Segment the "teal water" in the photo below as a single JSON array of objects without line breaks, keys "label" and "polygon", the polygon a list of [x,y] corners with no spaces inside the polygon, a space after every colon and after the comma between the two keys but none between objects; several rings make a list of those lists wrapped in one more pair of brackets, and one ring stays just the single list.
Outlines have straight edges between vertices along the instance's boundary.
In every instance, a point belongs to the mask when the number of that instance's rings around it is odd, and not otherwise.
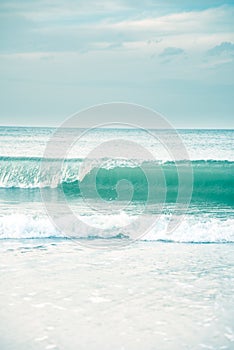
[{"label": "teal water", "polygon": [[[147,201],[148,195],[148,180],[157,188],[157,193],[160,194],[160,188],[166,187],[166,202],[175,202],[177,197],[179,183],[178,174],[178,169],[185,174],[187,170],[187,161],[173,162],[166,162],[162,164],[156,164],[148,162],[143,162],[138,166],[121,166],[117,164],[109,168],[102,167],[98,168],[94,167],[81,180],[77,170],[83,159],[71,159],[64,162],[63,168],[65,168],[60,180],[56,185],[57,189],[63,189],[68,197],[77,197],[81,196],[80,185],[87,190],[87,195],[93,195],[89,188],[91,188],[94,180],[100,196],[107,200],[117,199],[118,195],[116,188],[119,181],[125,179],[132,184],[134,188],[134,192],[132,200],[138,200]],[[228,161],[200,160],[202,161],[195,160],[191,162],[194,178],[193,187],[192,201],[224,203],[234,206],[234,162]],[[49,187],[54,184],[50,174],[41,174],[40,169],[40,165],[42,158],[30,157],[0,157],[1,175],[1,189],[30,189],[44,187]],[[159,195],[150,199],[156,202],[161,199]],[[142,165],[147,171],[147,177],[142,169]],[[50,161],[52,165],[56,162],[56,159]],[[160,177],[162,171],[164,178]],[[24,195],[28,196],[26,190]]]},{"label": "teal water", "polygon": [[[179,134],[188,152],[188,159],[171,159],[170,155],[158,141],[156,131],[150,130],[151,135],[142,131],[131,129],[97,129],[84,134],[82,129],[67,129],[58,142],[58,147],[64,147],[68,138],[77,134],[78,141],[72,146],[58,172],[57,165],[62,161],[58,158],[43,159],[46,144],[54,132],[54,128],[30,128],[0,127],[0,203],[1,207],[0,220],[0,238],[20,238],[63,237],[64,233],[54,228],[47,216],[41,196],[42,189],[44,200],[57,203],[66,201],[81,218],[90,224],[90,232],[80,230],[79,236],[84,238],[93,237],[92,226],[105,227],[106,232],[100,234],[101,238],[109,237],[122,235],[126,237],[130,234],[121,227],[117,230],[118,223],[124,225],[135,218],[136,214],[144,210],[145,215],[161,214],[161,218],[157,226],[144,238],[154,240],[166,240],[165,227],[171,215],[180,215],[176,206],[180,189],[180,204],[184,205],[188,199],[189,185],[185,180],[181,181],[180,176],[184,179],[189,171],[193,172],[191,202],[185,213],[182,224],[168,239],[177,242],[234,242],[233,224],[234,190],[234,130],[180,130]],[[122,141],[128,140],[138,143],[154,155],[155,161],[144,159],[140,156],[133,159],[111,158],[85,160],[90,151],[101,144],[117,139]],[[171,150],[178,147],[169,131],[161,131]],[[99,200],[107,206],[105,213],[95,207]],[[16,225],[12,217],[17,214],[20,222]],[[80,170],[85,161],[87,162],[85,170]],[[46,168],[41,165],[46,162]]]},{"label": "teal water", "polygon": [[[86,134],[70,150],[59,172],[57,166],[61,160],[54,157],[44,160],[43,155],[47,142],[54,132],[53,128],[34,128],[0,127],[0,346],[0,350],[39,350],[43,349],[90,350],[173,350],[234,349],[233,311],[234,301],[233,281],[234,277],[234,213],[233,206],[234,130],[180,130],[179,133],[188,151],[188,159],[177,159],[176,164],[155,138],[137,130],[98,129]],[[156,157],[156,162],[138,157],[134,159],[112,159],[90,160],[82,173],[81,167],[90,151],[102,143],[116,138],[139,143]],[[69,220],[64,209],[65,203],[79,219],[87,225],[79,225],[74,237],[55,226],[48,216],[44,202],[59,209],[58,216],[64,221]],[[146,219],[159,215],[159,219],[142,237],[135,241],[127,228],[144,212]],[[185,180],[190,164],[193,171],[193,189],[189,206],[185,206],[189,189],[188,182],[179,180],[178,172]],[[172,216],[181,219],[179,226],[169,235],[166,228]],[[178,207],[176,201],[180,185],[183,189]],[[82,130],[67,130],[68,136],[75,133],[81,136]],[[170,147],[176,147],[170,134],[164,134],[168,138]],[[59,140],[58,147],[66,145],[66,137]],[[149,183],[153,194],[148,201]],[[42,159],[48,167],[41,167]]]}]

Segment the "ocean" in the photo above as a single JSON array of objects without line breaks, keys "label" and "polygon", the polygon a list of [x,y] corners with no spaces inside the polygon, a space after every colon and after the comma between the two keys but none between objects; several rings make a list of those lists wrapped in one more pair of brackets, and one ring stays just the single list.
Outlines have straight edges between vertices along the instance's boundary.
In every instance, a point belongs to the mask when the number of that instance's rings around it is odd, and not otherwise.
[{"label": "ocean", "polygon": [[[179,135],[187,150],[188,158],[177,158],[176,162],[157,139],[159,132],[172,150],[178,146],[168,130],[146,132],[142,130],[128,129],[96,129],[86,132],[82,129],[67,129],[56,142],[61,149],[70,136],[78,135],[79,140],[70,147],[63,162],[58,156],[45,155],[45,150],[54,132],[55,128],[29,127],[0,127],[0,260],[1,276],[0,299],[0,348],[7,349],[147,349],[172,350],[195,349],[234,349],[233,315],[234,299],[233,279],[234,275],[234,130],[178,130]],[[92,157],[94,148],[113,144],[114,155],[124,145],[126,153],[130,144],[140,144],[147,154],[153,154],[154,159],[145,157],[141,150],[132,157],[112,157],[107,148],[99,159]],[[189,176],[193,184],[186,180]]]}]

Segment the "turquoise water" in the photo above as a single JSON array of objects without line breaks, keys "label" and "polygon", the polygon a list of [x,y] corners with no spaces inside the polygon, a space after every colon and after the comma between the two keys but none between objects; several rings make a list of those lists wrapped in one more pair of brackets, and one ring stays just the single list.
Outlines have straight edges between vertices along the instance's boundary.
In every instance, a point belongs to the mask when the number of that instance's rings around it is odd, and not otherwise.
[{"label": "turquoise water", "polygon": [[[32,128],[0,127],[0,253],[1,284],[0,291],[0,348],[4,350],[13,349],[140,349],[180,350],[189,349],[232,349],[234,345],[233,295],[234,189],[234,130],[180,130],[179,133],[188,151],[189,159],[177,159],[176,163],[154,137],[137,130],[98,129],[86,134],[70,150],[58,175],[56,165],[61,161],[55,157],[46,160],[50,170],[45,172],[41,162],[47,142],[54,132],[53,128]],[[116,139],[139,143],[156,157],[156,162],[140,157],[132,159],[103,159],[89,162],[82,173],[80,169],[88,153],[97,145]],[[80,226],[73,237],[55,226],[48,216],[43,200],[51,204],[62,205],[62,211],[57,214],[67,221],[63,208],[65,202],[86,226]],[[159,220],[137,241],[127,227],[143,212],[149,218],[159,215]],[[186,178],[190,161],[193,172],[193,188],[190,206],[184,211],[189,188],[186,182],[179,183],[178,171]],[[181,218],[180,225],[171,233],[167,234],[167,226],[172,216]],[[180,206],[176,205],[179,186],[183,187]],[[152,185],[154,195],[148,200],[148,183]],[[118,242],[127,243],[123,248],[114,249]],[[172,147],[176,147],[169,132],[167,136]],[[83,130],[68,130],[67,134],[76,132],[80,136]],[[65,138],[58,141],[61,148],[66,142]],[[93,182],[98,190],[93,192]]]},{"label": "turquoise water", "polygon": [[[85,238],[97,236],[92,227],[105,227],[104,232],[97,233],[102,238],[121,236],[131,239],[131,235],[124,227],[143,211],[148,217],[160,214],[161,216],[156,227],[152,228],[143,238],[147,240],[166,240],[178,242],[234,242],[233,228],[234,186],[234,130],[180,130],[179,134],[188,151],[188,159],[177,159],[176,163],[155,136],[157,132],[152,130],[150,135],[142,131],[131,129],[97,129],[84,134],[82,129],[68,129],[58,141],[58,147],[63,148],[71,135],[77,135],[78,141],[72,147],[58,171],[57,165],[61,160],[55,157],[44,160],[46,168],[41,166],[46,144],[55,131],[51,128],[25,128],[1,127],[0,132],[0,207],[0,238],[24,238],[67,237],[63,231],[55,229],[48,218],[41,196],[41,190],[45,201],[59,203],[67,202],[74,212],[85,221],[89,223],[89,229],[81,228],[76,237]],[[134,159],[108,158],[95,160],[89,159],[84,170],[80,172],[81,167],[90,151],[99,145],[116,139],[120,140],[129,140],[140,144],[155,156],[155,161],[136,156]],[[165,228],[171,215],[180,215],[185,214],[181,225],[168,238],[165,233]],[[189,185],[186,181],[186,175],[191,169],[193,173],[191,203],[182,214],[176,205],[181,187],[180,201],[182,207],[188,199]],[[169,131],[161,131],[172,149],[178,147]],[[179,180],[179,172],[184,180]],[[151,185],[152,195],[148,194]],[[101,209],[96,207],[100,201]],[[122,226],[117,230],[118,222]],[[17,223],[12,219],[17,216]]]}]

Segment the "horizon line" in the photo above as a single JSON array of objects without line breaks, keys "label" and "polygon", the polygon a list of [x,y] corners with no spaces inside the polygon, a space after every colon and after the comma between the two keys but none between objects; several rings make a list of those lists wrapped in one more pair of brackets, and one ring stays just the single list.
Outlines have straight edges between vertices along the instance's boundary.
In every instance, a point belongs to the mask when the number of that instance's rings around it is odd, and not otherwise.
[{"label": "horizon line", "polygon": [[[211,127],[175,127],[173,126],[174,129],[179,130],[234,130],[234,127],[217,127],[219,128]],[[14,127],[21,128],[50,128],[57,129],[61,126],[47,125],[1,125],[0,123],[0,128],[6,127],[7,128],[16,128]],[[94,127],[93,129],[138,129],[136,128],[119,127],[113,128],[108,127],[96,128]],[[64,127],[64,129],[90,129],[92,128],[88,127],[82,126],[84,127]],[[166,130],[168,129],[163,129],[150,127],[146,127],[146,129],[153,130]]]}]

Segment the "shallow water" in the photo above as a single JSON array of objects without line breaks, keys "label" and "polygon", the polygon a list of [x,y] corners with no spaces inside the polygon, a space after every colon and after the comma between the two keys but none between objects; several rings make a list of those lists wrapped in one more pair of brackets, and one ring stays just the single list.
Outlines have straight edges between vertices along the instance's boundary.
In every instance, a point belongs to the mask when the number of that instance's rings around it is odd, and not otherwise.
[{"label": "shallow water", "polygon": [[[182,177],[186,181],[187,162],[190,158],[194,174],[192,200],[186,208],[186,195],[189,189],[188,182],[182,182],[181,206],[177,206],[178,178],[174,164],[158,142],[137,130],[94,130],[74,146],[63,165],[62,175],[54,168],[57,158],[49,159],[50,168],[41,169],[41,159],[48,139],[55,130],[51,128],[36,128],[0,127],[0,350],[63,349],[164,350],[234,349],[233,315],[234,299],[234,254],[234,176],[234,130],[182,130],[180,135],[188,151],[189,159],[178,159]],[[89,163],[81,175],[79,169],[87,153],[99,144],[117,138],[140,142],[143,147],[157,156],[157,162],[148,162],[144,159],[103,159],[96,180],[100,201],[93,195],[91,179],[96,175],[97,163]],[[55,206],[57,218],[64,222],[70,221],[66,211],[67,206],[80,220],[72,232],[64,230],[49,219],[44,203]],[[140,168],[146,170],[156,195],[147,203],[147,182]],[[158,218],[145,234],[136,236],[142,223],[151,218]],[[164,173],[166,188],[165,200],[157,194],[162,192],[162,184],[155,175],[155,170]],[[181,220],[179,226],[169,235],[167,228],[171,219]],[[123,179],[133,184],[134,194],[128,203],[129,192]],[[87,196],[84,201],[80,189],[83,182]],[[169,139],[169,147],[176,147],[170,135],[165,134]],[[58,145],[63,145],[67,138],[59,140]],[[144,212],[143,220],[136,220]]]},{"label": "shallow water", "polygon": [[200,349],[232,349],[234,345],[233,317],[234,299],[233,281],[234,271],[233,258],[234,248],[233,244],[185,244],[150,242],[135,242],[125,248],[114,250],[97,250],[85,248],[71,240],[39,240],[4,240],[1,244],[0,333],[1,349],[67,349],[163,349],[167,350]]}]

